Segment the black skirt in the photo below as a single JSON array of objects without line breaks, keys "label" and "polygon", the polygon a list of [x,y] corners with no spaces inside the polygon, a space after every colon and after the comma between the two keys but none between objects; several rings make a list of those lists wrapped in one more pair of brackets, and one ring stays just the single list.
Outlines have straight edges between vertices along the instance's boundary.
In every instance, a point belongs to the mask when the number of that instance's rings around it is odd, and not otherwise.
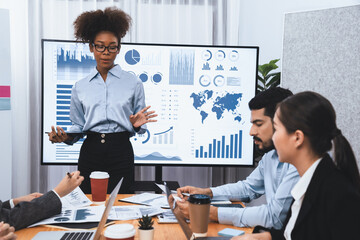
[{"label": "black skirt", "polygon": [[134,182],[134,155],[132,146],[129,140],[130,135],[129,132],[109,133],[96,133],[92,132],[87,134],[87,137],[81,147],[78,164],[78,169],[81,175],[85,178],[80,187],[86,194],[91,194],[91,188],[89,176],[94,171],[104,171],[109,173],[110,177],[108,187],[108,193],[111,193],[120,179],[124,177],[122,185],[120,189],[120,193],[130,193],[129,189]]}]

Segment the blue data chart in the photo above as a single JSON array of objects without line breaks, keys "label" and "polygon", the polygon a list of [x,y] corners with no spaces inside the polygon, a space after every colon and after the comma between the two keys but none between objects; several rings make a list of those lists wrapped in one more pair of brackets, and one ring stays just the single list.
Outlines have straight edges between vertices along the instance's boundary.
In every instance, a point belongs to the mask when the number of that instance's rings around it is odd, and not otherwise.
[{"label": "blue data chart", "polygon": [[170,53],[169,82],[170,85],[193,85],[194,83],[194,58],[195,54],[194,50],[178,49],[172,49]]},{"label": "blue data chart", "polygon": [[214,139],[206,146],[201,146],[197,149],[195,151],[195,158],[216,158],[237,159],[242,158],[242,131],[241,129],[238,133],[229,135],[226,141],[226,136],[222,136],[220,140]]},{"label": "blue data chart", "polygon": [[223,61],[225,59],[226,55],[224,51],[222,50],[218,50],[216,53],[215,58],[219,61]]},{"label": "blue data chart", "polygon": [[202,70],[211,70],[210,67],[209,63],[207,62],[203,64]]},{"label": "blue data chart", "polygon": [[69,49],[67,49],[64,47],[58,47],[57,52],[57,80],[78,80],[88,75],[91,70],[93,70],[96,65],[96,62],[92,54],[87,50],[81,50],[77,48],[77,44]]},{"label": "blue data chart", "polygon": [[157,73],[152,76],[152,81],[154,84],[158,84],[162,81],[163,77],[161,73]]},{"label": "blue data chart", "polygon": [[215,76],[213,82],[215,86],[220,87],[224,86],[225,82],[225,80],[224,76],[220,75],[216,75],[218,76]]},{"label": "blue data chart", "polygon": [[143,83],[144,83],[148,81],[149,77],[147,72],[144,72],[142,73],[138,76]]},{"label": "blue data chart", "polygon": [[217,65],[215,70],[219,71],[223,71],[224,69],[223,65],[219,64],[221,65]]},{"label": "blue data chart", "polygon": [[140,60],[140,54],[137,50],[133,49],[126,52],[125,56],[125,60],[129,65],[133,65],[137,64]]},{"label": "blue data chart", "polygon": [[69,84],[57,84],[56,87],[56,125],[60,127],[64,128],[66,131],[68,127],[71,126],[70,115],[71,92],[73,85]]},{"label": "blue data chart", "polygon": [[154,133],[153,142],[153,144],[174,144],[174,134],[173,127],[170,127],[170,128],[164,131],[158,133]]},{"label": "blue data chart", "polygon": [[132,139],[135,141],[141,141],[142,144],[144,144],[148,142],[150,138],[151,135],[149,130],[147,128],[146,131],[144,134],[136,134],[136,136]]},{"label": "blue data chart", "polygon": [[142,65],[155,66],[161,66],[162,63],[161,58],[161,53],[160,51],[156,53],[142,54],[141,59],[141,63]]},{"label": "blue data chart", "polygon": [[239,59],[239,55],[238,51],[234,50],[232,50],[229,56],[230,60],[234,62],[238,60]]},{"label": "blue data chart", "polygon": [[206,61],[210,61],[212,57],[212,52],[210,50],[206,50],[202,52],[202,59]]},{"label": "blue data chart", "polygon": [[211,80],[210,76],[206,75],[202,75],[199,79],[199,82],[202,87],[208,87],[210,85],[211,81]]},{"label": "blue data chart", "polygon": [[163,155],[158,152],[152,152],[152,153],[139,156],[135,155],[134,159],[136,160],[153,161],[155,160],[163,162],[164,161],[168,162],[177,161],[182,161],[182,159],[178,156],[173,156]]},{"label": "blue data chart", "polygon": [[96,215],[90,211],[92,210],[86,209],[78,209],[77,211],[76,209],[75,220],[85,220],[90,216]]}]

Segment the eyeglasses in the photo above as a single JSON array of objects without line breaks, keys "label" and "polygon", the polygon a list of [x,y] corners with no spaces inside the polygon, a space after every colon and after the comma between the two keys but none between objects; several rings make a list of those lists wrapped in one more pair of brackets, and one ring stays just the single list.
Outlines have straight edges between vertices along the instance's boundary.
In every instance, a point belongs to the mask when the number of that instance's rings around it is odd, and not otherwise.
[{"label": "eyeglasses", "polygon": [[95,46],[96,51],[100,52],[104,52],[107,48],[108,52],[112,53],[116,53],[118,51],[119,47],[117,46],[108,46],[93,44],[94,48]]}]

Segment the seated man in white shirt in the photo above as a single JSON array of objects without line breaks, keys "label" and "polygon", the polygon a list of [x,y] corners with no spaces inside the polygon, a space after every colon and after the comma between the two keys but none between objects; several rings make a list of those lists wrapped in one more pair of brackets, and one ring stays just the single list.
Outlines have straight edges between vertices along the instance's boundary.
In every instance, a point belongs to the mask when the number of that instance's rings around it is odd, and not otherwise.
[{"label": "seated man in white shirt", "polygon": [[[218,196],[229,196],[230,200],[248,202],[265,194],[267,203],[259,206],[240,208],[218,207],[210,206],[210,220],[218,222],[222,224],[230,224],[240,227],[251,227],[260,225],[277,229],[281,229],[286,218],[290,205],[292,201],[291,190],[300,178],[297,171],[291,164],[279,162],[278,156],[272,141],[272,136],[274,132],[273,124],[272,120],[275,112],[276,105],[287,97],[292,95],[292,91],[278,87],[259,92],[249,103],[249,107],[251,111],[251,120],[252,126],[249,134],[254,137],[254,142],[260,151],[266,152],[256,168],[245,180],[212,188],[199,188],[191,186],[187,186],[177,189],[178,196],[184,198],[182,193],[197,194],[205,194],[211,197]],[[176,202],[183,214],[188,217],[188,202],[184,200]]]},{"label": "seated man in white shirt", "polygon": [[13,226],[17,231],[39,221],[60,213],[62,206],[60,198],[67,195],[80,185],[84,178],[81,176],[79,171],[75,171],[77,172],[69,173],[62,180],[53,190],[46,193],[47,194],[34,193],[21,197],[12,199],[8,201],[4,202],[0,201],[0,220]]}]

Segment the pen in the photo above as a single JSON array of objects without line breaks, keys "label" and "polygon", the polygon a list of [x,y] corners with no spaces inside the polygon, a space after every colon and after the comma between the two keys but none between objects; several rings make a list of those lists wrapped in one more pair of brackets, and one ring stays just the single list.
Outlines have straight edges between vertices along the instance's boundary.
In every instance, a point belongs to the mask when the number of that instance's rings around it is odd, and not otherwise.
[{"label": "pen", "polygon": [[[172,195],[173,194],[176,194],[178,192],[175,190],[171,190]],[[188,193],[182,193],[182,195],[186,196],[190,196],[190,194]]]},{"label": "pen", "polygon": [[[45,134],[49,134],[51,132],[45,132]],[[56,136],[54,135],[51,137],[54,138]],[[61,131],[61,135],[65,135],[62,133]],[[56,134],[57,136],[57,133]]]},{"label": "pen", "polygon": [[67,173],[67,177],[68,176],[70,180],[72,176],[71,175],[68,171]]}]

